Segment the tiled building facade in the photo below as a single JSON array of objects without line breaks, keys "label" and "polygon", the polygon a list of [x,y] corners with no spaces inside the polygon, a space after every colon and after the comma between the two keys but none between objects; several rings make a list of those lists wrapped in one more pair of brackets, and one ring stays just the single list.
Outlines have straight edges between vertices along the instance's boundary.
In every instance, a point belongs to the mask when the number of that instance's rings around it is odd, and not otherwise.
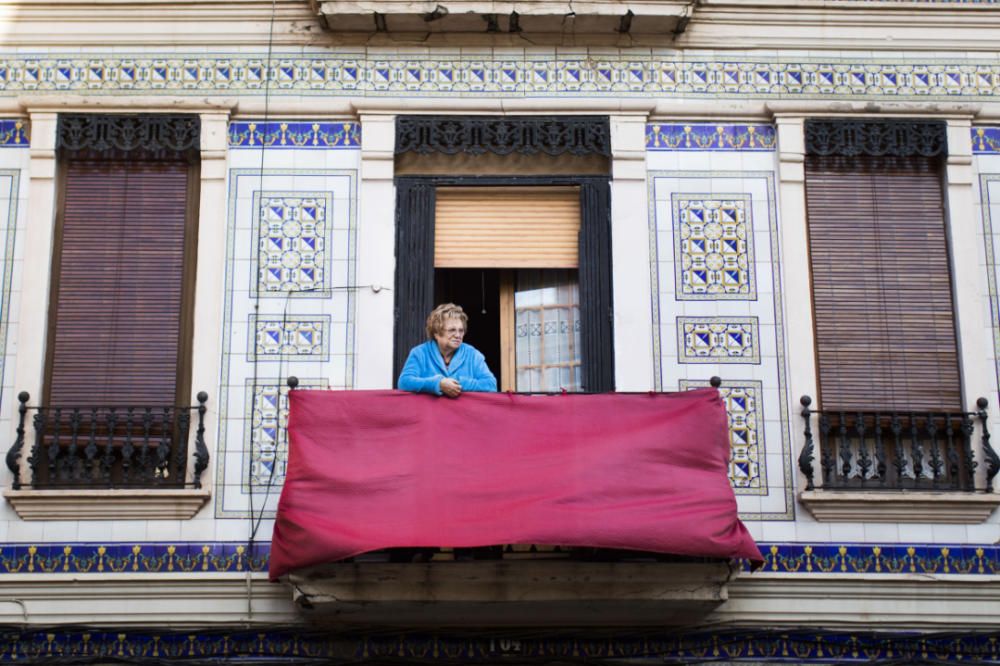
[{"label": "tiled building facade", "polygon": [[[189,657],[450,661],[636,659],[676,662],[828,663],[957,660],[1000,664],[1000,515],[981,423],[975,421],[973,492],[874,492],[864,487],[823,493],[821,448],[813,454],[818,489],[809,488],[799,455],[808,444],[799,396],[819,394],[813,280],[807,209],[808,122],[934,121],[947,139],[940,163],[963,412],[975,413],[977,397],[987,399],[986,428],[1000,431],[1000,302],[997,295],[1000,191],[1000,10],[994,2],[845,0],[757,11],[734,1],[675,6],[674,33],[625,42],[622,36],[550,35],[536,43],[463,32],[422,43],[408,32],[392,45],[393,2],[367,45],[342,25],[334,3],[233,7],[200,25],[197,11],[131,16],[92,6],[93,35],[41,29],[45,12],[15,3],[0,23],[7,36],[0,44],[0,430],[12,446],[17,437],[19,392],[45,396],[61,179],[61,115],[183,114],[199,117],[197,224],[188,384],[180,388],[187,405],[208,392],[204,438],[210,458],[199,487],[149,493],[93,489],[46,495],[27,484],[31,441],[13,459],[26,483],[0,507],[0,661],[68,656],[149,659]],[[634,632],[582,631],[542,636],[478,626],[471,639],[450,631],[317,633],[294,603],[290,587],[266,582],[269,539],[286,460],[287,376],[297,376],[300,388],[358,389],[391,388],[395,323],[397,121],[398,117],[601,117],[609,129],[615,390],[682,391],[721,376],[733,450],[728,472],[743,520],[766,556],[763,570],[742,570],[728,585],[728,599],[692,628],[646,626]],[[887,347],[921,332],[885,330]],[[816,416],[809,423],[821,447]]]}]

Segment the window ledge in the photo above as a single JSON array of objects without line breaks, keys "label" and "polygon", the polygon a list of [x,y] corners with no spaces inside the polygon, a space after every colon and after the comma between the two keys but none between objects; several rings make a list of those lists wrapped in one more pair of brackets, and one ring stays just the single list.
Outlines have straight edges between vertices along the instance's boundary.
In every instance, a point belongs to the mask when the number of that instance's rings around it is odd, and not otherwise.
[{"label": "window ledge", "polygon": [[815,490],[800,492],[799,500],[819,522],[940,523],[963,524],[978,524],[984,522],[1000,504],[1000,494],[912,491],[907,490],[870,492],[862,491],[833,491]]},{"label": "window ledge", "polygon": [[185,520],[193,518],[211,496],[209,489],[72,489],[68,490],[5,490],[4,496],[22,520]]}]

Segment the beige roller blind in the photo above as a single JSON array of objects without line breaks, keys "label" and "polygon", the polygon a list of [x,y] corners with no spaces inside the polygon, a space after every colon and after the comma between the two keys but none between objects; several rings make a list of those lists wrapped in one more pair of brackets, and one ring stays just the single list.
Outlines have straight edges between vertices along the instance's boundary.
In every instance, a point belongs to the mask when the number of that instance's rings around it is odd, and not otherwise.
[{"label": "beige roller blind", "polygon": [[436,192],[434,266],[441,268],[576,268],[578,264],[578,236],[580,225],[580,196],[578,187],[440,187]]}]

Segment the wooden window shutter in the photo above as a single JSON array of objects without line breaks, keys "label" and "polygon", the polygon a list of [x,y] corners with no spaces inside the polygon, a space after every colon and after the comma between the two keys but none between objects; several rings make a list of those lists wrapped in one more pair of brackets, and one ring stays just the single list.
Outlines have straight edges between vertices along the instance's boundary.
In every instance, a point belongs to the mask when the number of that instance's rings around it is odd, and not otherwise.
[{"label": "wooden window shutter", "polygon": [[936,158],[863,156],[806,156],[806,193],[821,407],[825,410],[897,411],[960,411],[962,406],[949,259],[943,205],[940,161]]},{"label": "wooden window shutter", "polygon": [[395,285],[395,313],[393,381],[395,385],[410,350],[414,345],[426,339],[425,328],[426,318],[433,308],[434,286],[433,247],[435,186],[431,183],[416,179],[400,179],[397,185],[396,225],[397,231],[397,265]]},{"label": "wooden window shutter", "polygon": [[439,187],[436,193],[434,239],[434,266],[438,268],[576,268],[579,262],[580,190],[574,186],[495,186],[491,187]]},{"label": "wooden window shutter", "polygon": [[184,308],[186,284],[185,260],[188,253],[191,188],[196,186],[190,165],[184,161],[158,161],[70,159],[65,168],[63,197],[56,249],[48,361],[47,403],[53,405],[177,405],[178,383],[184,375],[187,319]]},{"label": "wooden window shutter", "polygon": [[611,211],[610,182],[606,179],[591,179],[581,184],[583,206],[580,239],[580,267],[579,271],[581,328],[583,390],[594,392],[614,391],[615,386],[614,345],[612,288],[613,280],[611,245]]}]

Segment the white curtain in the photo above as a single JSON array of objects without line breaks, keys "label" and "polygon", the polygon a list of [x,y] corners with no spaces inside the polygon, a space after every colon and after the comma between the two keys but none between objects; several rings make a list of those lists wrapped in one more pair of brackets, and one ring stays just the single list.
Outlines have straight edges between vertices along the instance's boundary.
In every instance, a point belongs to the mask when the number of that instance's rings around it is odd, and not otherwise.
[{"label": "white curtain", "polygon": [[581,383],[580,354],[580,331],[578,282],[575,270],[521,270],[517,272],[514,298],[516,342],[516,390],[522,392],[578,391]]}]

